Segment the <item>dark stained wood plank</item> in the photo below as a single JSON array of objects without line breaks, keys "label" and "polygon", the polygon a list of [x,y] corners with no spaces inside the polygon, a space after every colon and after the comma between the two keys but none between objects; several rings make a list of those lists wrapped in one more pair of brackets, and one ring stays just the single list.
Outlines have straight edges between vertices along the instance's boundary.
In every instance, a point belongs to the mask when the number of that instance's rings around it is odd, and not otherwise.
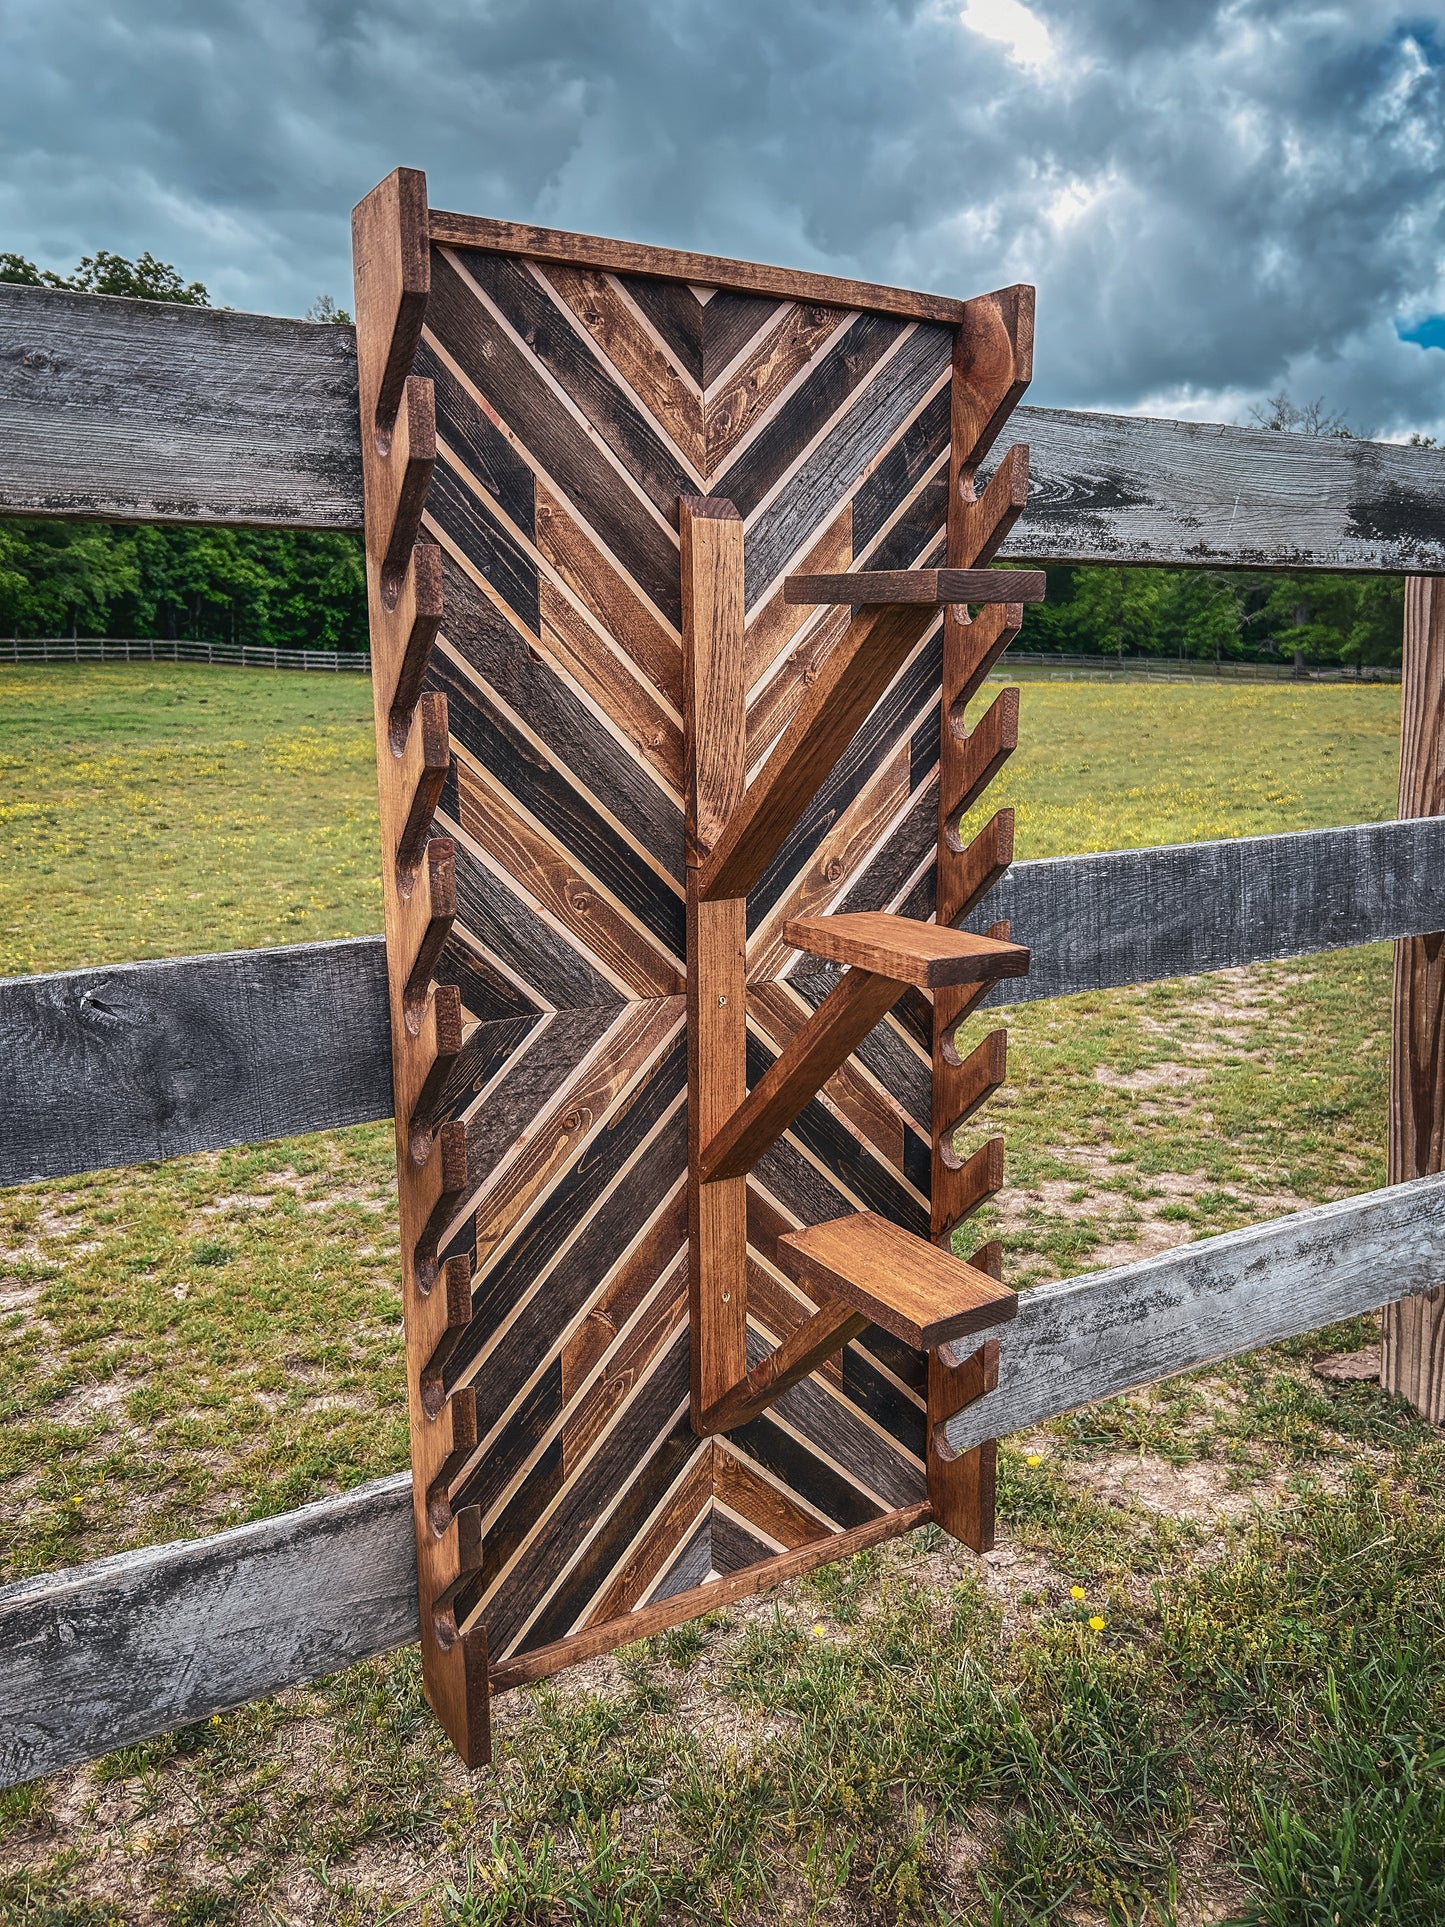
[{"label": "dark stained wood plank", "polygon": [[701,1452],[659,1511],[643,1537],[618,1570],[610,1586],[587,1609],[587,1625],[600,1624],[631,1612],[648,1594],[665,1597],[665,1590],[654,1591],[661,1574],[671,1578],[680,1545],[687,1547],[699,1532],[704,1540],[702,1572],[687,1581],[688,1585],[707,1575],[706,1537],[711,1506],[714,1452]]},{"label": "dark stained wood plank", "polygon": [[417,355],[416,371],[433,381],[438,437],[525,538],[535,539],[535,474],[488,416],[433,342],[424,336]]},{"label": "dark stained wood plank", "polygon": [[443,557],[445,612],[443,639],[512,711],[523,718],[548,744],[568,747],[567,774],[574,789],[595,799],[598,809],[615,822],[626,823],[654,859],[680,886],[683,873],[684,819],[680,800],[669,795],[623,747],[592,711],[475,584],[449,553]]},{"label": "dark stained wood plank", "polygon": [[982,567],[860,571],[829,575],[788,575],[784,580],[784,597],[789,603],[814,605],[831,604],[862,606],[910,603],[940,607],[945,605],[1043,602],[1047,583],[1042,570],[998,570]]},{"label": "dark stained wood plank", "polygon": [[733,1109],[721,1108],[721,1120],[705,1135],[692,1162],[703,1185],[741,1178],[830,1079],[897,998],[897,983],[866,971],[849,970],[805,1022],[752,1090],[733,1099]]},{"label": "dark stained wood plank", "polygon": [[559,408],[539,369],[515,346],[500,323],[444,256],[436,255],[428,314],[431,332],[555,485],[563,486],[579,513],[670,623],[680,623],[676,539],[666,527],[638,511],[638,504],[594,439],[569,411]]},{"label": "dark stained wood plank", "polygon": [[[676,524],[678,497],[700,488],[700,477],[681,465],[676,445],[658,432],[650,416],[638,407],[595,351],[585,330],[578,328],[560,292],[548,283],[546,289],[525,263],[469,249],[457,257],[475,284],[483,289],[525,345],[529,358],[550,375],[665,521]],[[572,477],[569,471],[553,472],[553,479],[571,490]],[[634,507],[633,521],[643,521]]]},{"label": "dark stained wood plank", "polygon": [[777,855],[800,816],[823,785],[933,618],[932,610],[902,607],[858,613],[825,661],[788,726],[735,809],[699,874],[699,891],[707,899],[745,896],[752,890]]},{"label": "dark stained wood plank", "polygon": [[[749,896],[749,928],[756,928],[786,893],[792,881],[896,750],[900,735],[937,712],[941,655],[941,622],[935,612],[927,612],[924,640],[894,678],[885,695],[877,702],[790,831]],[[906,620],[909,611],[896,611],[884,619]],[[936,831],[930,826],[925,847],[931,846]],[[871,620],[866,613],[853,617],[853,623]],[[839,909],[860,907],[845,899]]]},{"label": "dark stained wood plank", "polygon": [[710,477],[710,488],[734,502],[745,520],[749,520],[809,446],[848,403],[851,396],[906,333],[906,323],[877,314],[859,315],[810,370],[801,385],[775,408],[766,422],[742,450]]},{"label": "dark stained wood plank", "polygon": [[[685,1119],[674,1112],[642,1158],[631,1164],[625,1184],[615,1182],[683,1086],[684,1048],[680,1041],[549,1191],[546,1199],[502,1256],[477,1282],[473,1320],[448,1362],[448,1385],[458,1382],[495,1332],[501,1334],[477,1380],[479,1436],[486,1437],[546,1358],[556,1329],[577,1317],[603,1283],[618,1256],[658,1210],[684,1160]],[[551,1269],[551,1262],[570,1237],[567,1264]],[[530,1289],[542,1277],[546,1285]]]},{"label": "dark stained wood plank", "polygon": [[533,741],[470,678],[458,673],[445,648],[435,650],[428,680],[448,697],[451,732],[456,742],[612,893],[675,958],[684,955],[685,921],[683,899],[623,835],[618,823],[592,804],[567,771],[540,755]]},{"label": "dark stained wood plank", "polygon": [[588,1626],[584,1631],[547,1648],[530,1650],[500,1664],[492,1675],[492,1690],[499,1693],[534,1681],[696,1616],[779,1586],[831,1560],[847,1557],[910,1531],[930,1517],[926,1501],[869,1520],[845,1533],[811,1542],[762,1562],[665,1596],[626,1617]]},{"label": "dark stained wood plank", "polygon": [[[814,306],[793,306],[783,310],[777,324],[768,330],[723,383],[710,391],[706,406],[706,453],[709,469],[721,463],[762,417],[789,383],[804,371],[847,315],[837,310]],[[704,322],[709,353],[723,331],[716,325],[720,316]]]},{"label": "dark stained wood plank", "polygon": [[[849,497],[871,463],[885,453],[948,370],[950,331],[919,325],[875,372],[784,484],[750,522],[747,583],[749,606],[760,597],[825,517],[836,512],[840,501]],[[767,438],[765,432],[743,454],[741,466]],[[863,316],[844,339],[846,345],[871,318]],[[799,399],[810,394],[811,382],[799,391]],[[732,487],[732,474],[719,486]]]},{"label": "dark stained wood plank", "polygon": [[703,383],[703,307],[689,286],[620,274],[619,279],[628,296],[644,314],[662,339],[678,366],[700,389]]},{"label": "dark stained wood plank", "polygon": [[[354,332],[270,317],[0,285],[0,429],[6,450],[0,514],[353,529],[362,523]],[[1032,454],[1031,507],[1002,554],[1033,561],[1445,573],[1445,451],[1292,436],[1215,424],[1020,407],[1011,420]],[[650,319],[676,348],[657,318],[658,305],[697,304],[689,289],[650,284]]]},{"label": "dark stained wood plank", "polygon": [[704,1435],[728,1432],[749,1422],[866,1328],[869,1319],[845,1303],[827,1304],[801,1324],[721,1396],[702,1409],[694,1429]]},{"label": "dark stained wood plank", "polygon": [[[921,410],[859,487],[851,500],[857,553],[865,554],[886,524],[896,518],[899,502],[909,499],[938,467],[949,446],[950,392],[946,386]],[[927,533],[934,534],[944,529],[946,503],[942,496],[927,522]]]},{"label": "dark stained wood plank", "polygon": [[596,342],[606,362],[619,373],[695,472],[700,487],[707,469],[702,402],[695,385],[680,379],[672,358],[642,324],[612,278],[595,269],[553,264],[544,271],[544,277]]},{"label": "dark stained wood plank", "polygon": [[[382,941],[374,937],[0,980],[0,1060],[6,1065],[0,1121],[0,1183],[13,1184],[378,1119],[391,1113]],[[985,930],[1002,912],[1033,951],[1031,976],[995,985],[988,1006],[1168,979],[1445,929],[1445,819],[1418,820],[1016,863],[969,922]],[[913,1115],[908,1049],[885,1022],[860,1048],[860,1055]],[[831,978],[792,980],[816,1002]],[[908,913],[927,915],[931,886]],[[918,806],[926,824],[937,805],[923,795]],[[514,1034],[499,1019],[496,1038]]]}]

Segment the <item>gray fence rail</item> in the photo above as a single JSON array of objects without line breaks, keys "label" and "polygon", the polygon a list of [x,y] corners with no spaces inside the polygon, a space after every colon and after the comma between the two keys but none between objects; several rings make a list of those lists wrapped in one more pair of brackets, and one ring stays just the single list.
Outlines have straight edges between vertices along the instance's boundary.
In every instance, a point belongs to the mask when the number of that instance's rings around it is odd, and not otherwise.
[{"label": "gray fence rail", "polygon": [[184,640],[133,638],[0,638],[0,665],[149,661],[370,674],[370,652],[330,650],[298,650]]},{"label": "gray fence rail", "polygon": [[[379,937],[80,970],[0,981],[0,1185],[15,1184],[385,1118],[392,1108],[383,944]],[[1005,916],[1036,953],[1033,974],[998,987],[993,1001],[1018,1001],[1119,987],[1445,928],[1445,819],[1418,820],[1020,863],[994,888],[974,923]]]},{"label": "gray fence rail", "polygon": [[[199,1540],[152,1547],[0,1590],[0,1785],[37,1777],[412,1641],[417,1629],[410,1474],[401,1473],[293,1512]],[[1002,1334],[999,1389],[950,1424],[959,1446],[1013,1432],[1095,1399],[1360,1312],[1434,1285],[1445,1266],[1445,1177],[1430,1177],[1209,1240],[1127,1266],[1034,1289]]]},{"label": "gray fence rail", "polygon": [[[354,334],[351,328],[0,284],[0,514],[338,529],[362,525]],[[1010,433],[1031,444],[1033,476],[1029,510],[1004,555],[1046,561],[1445,573],[1445,451],[1145,418],[1023,407],[1011,418]]]}]

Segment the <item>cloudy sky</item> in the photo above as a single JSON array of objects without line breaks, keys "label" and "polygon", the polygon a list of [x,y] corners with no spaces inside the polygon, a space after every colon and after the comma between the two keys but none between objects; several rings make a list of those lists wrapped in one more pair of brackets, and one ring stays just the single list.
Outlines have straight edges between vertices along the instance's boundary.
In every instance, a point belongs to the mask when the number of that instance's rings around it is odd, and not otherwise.
[{"label": "cloudy sky", "polygon": [[1301,401],[1320,396],[1364,432],[1445,431],[1445,0],[1294,4],[1281,0],[596,0],[1,0],[0,244],[58,269],[99,248],[156,252],[232,306],[299,314],[324,289],[349,306],[348,208],[397,162],[425,168],[434,205],[964,294],[1023,278],[1040,288],[1035,401],[1234,420],[1282,385]]}]

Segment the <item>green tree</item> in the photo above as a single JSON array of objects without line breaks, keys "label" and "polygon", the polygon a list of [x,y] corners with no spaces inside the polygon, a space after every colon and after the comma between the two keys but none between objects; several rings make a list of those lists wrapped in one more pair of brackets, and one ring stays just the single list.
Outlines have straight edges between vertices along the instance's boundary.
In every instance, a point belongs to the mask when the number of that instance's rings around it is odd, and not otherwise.
[{"label": "green tree", "polygon": [[0,281],[68,289],[84,292],[208,307],[208,290],[199,282],[184,283],[178,271],[145,251],[134,261],[105,249],[84,257],[68,277],[40,268],[17,252],[0,252]]},{"label": "green tree", "polygon": [[[0,524],[0,630],[17,636],[70,635],[159,637],[289,647],[363,649],[368,645],[364,568],[360,539],[344,534],[179,527],[120,528],[102,524],[26,521]],[[0,253],[0,281],[196,306],[210,305],[207,288],[145,251],[135,260],[101,249],[65,276],[39,266],[17,253]],[[326,295],[314,302],[308,318],[322,324],[349,319]]]}]

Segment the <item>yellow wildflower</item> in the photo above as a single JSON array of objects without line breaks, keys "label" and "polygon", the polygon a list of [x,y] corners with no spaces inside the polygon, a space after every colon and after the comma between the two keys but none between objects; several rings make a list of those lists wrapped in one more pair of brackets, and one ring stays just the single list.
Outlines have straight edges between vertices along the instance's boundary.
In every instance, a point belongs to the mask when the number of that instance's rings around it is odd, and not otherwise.
[{"label": "yellow wildflower", "polygon": [[1090,1628],[1096,1632],[1103,1632],[1106,1623],[1104,1618],[1099,1615],[1092,1615],[1088,1622]]},{"label": "yellow wildflower", "polygon": [[1086,1598],[1085,1590],[1077,1585],[1070,1587],[1070,1597],[1076,1601],[1082,1601]]},{"label": "yellow wildflower", "polygon": [[1042,1462],[1042,1458],[1040,1454],[1029,1454],[1026,1459],[1026,1464],[1030,1467],[1038,1467]]}]

